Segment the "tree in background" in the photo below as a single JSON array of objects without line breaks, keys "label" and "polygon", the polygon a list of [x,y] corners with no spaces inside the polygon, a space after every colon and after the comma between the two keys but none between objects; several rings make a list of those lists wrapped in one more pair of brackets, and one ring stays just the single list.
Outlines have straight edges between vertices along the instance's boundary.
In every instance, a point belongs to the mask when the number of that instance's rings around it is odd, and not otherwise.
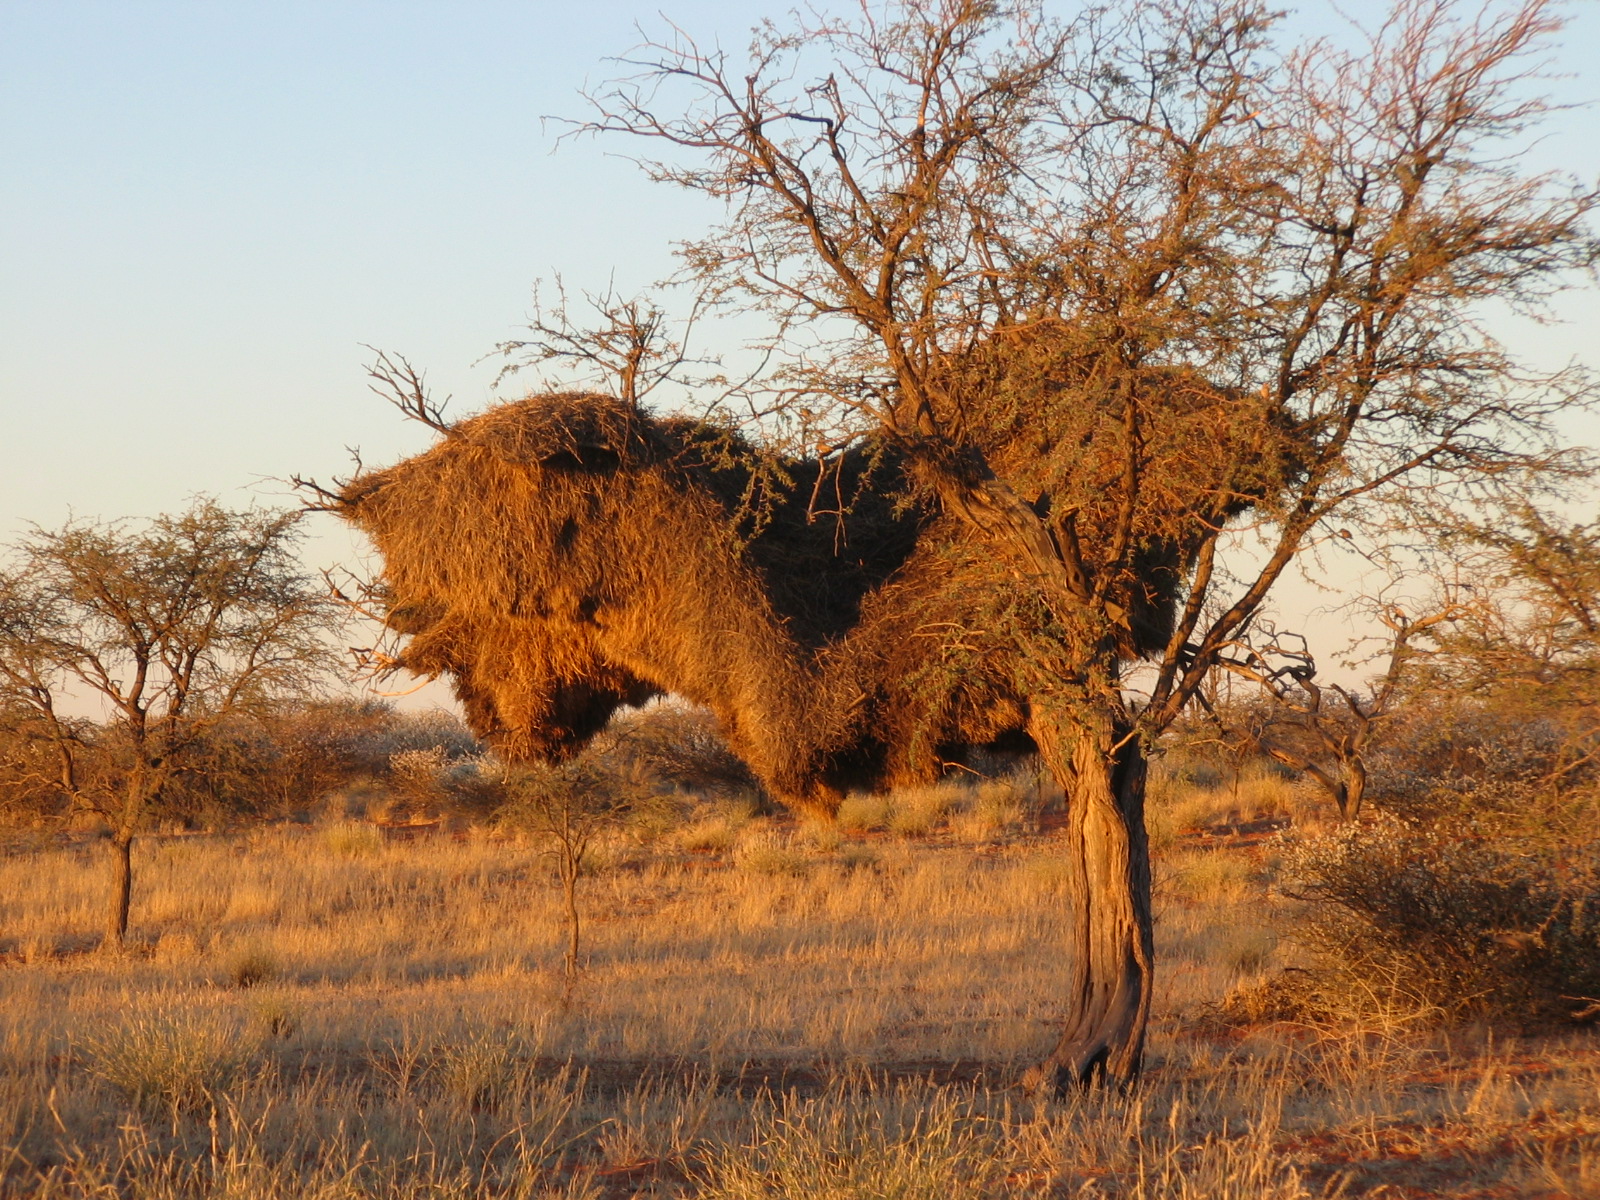
[{"label": "tree in background", "polygon": [[[11,560],[0,574],[0,703],[28,716],[35,780],[56,789],[74,810],[96,814],[109,829],[111,880],[105,944],[120,948],[127,933],[132,884],[131,849],[135,837],[183,772],[199,766],[211,734],[248,713],[265,711],[284,696],[305,696],[321,686],[336,654],[328,635],[336,612],[294,555],[297,513],[230,511],[203,499],[181,514],[160,516],[143,525],[73,521],[54,531],[38,530],[11,546]],[[70,710],[88,704],[100,707],[104,720],[92,725]]]},{"label": "tree in background", "polygon": [[605,760],[616,735],[608,735],[577,759],[554,767],[528,767],[508,771],[505,783],[505,799],[497,817],[504,826],[533,834],[553,862],[562,887],[567,940],[563,956],[563,975],[569,999],[581,965],[581,912],[579,904],[579,882],[596,839],[653,796],[651,785],[640,775],[609,768]]},{"label": "tree in background", "polygon": [[1567,523],[1525,504],[1514,510],[1506,522],[1468,528],[1465,538],[1484,553],[1475,571],[1483,581],[1455,634],[1445,642],[1438,670],[1457,688],[1476,693],[1523,694],[1530,703],[1586,714],[1592,724],[1600,712],[1600,523]]},{"label": "tree in background", "polygon": [[[1055,1084],[1134,1077],[1140,1064],[1153,970],[1147,851],[1143,827],[1144,744],[1174,720],[1247,627],[1275,582],[1305,548],[1354,529],[1377,540],[1417,526],[1413,499],[1478,494],[1560,467],[1549,418],[1593,395],[1581,371],[1540,376],[1521,368],[1474,317],[1486,299],[1538,311],[1595,258],[1592,187],[1518,171],[1504,144],[1537,122],[1536,53],[1560,23],[1542,0],[1479,16],[1444,0],[1405,0],[1360,50],[1277,44],[1274,12],[1252,0],[1126,0],[1059,24],[1032,0],[903,0],[845,18],[809,17],[758,27],[746,57],[701,47],[679,31],[632,54],[633,74],[595,95],[589,130],[661,144],[647,173],[723,204],[725,223],[682,249],[686,276],[703,303],[765,312],[775,332],[761,349],[781,366],[746,414],[798,447],[825,455],[863,438],[887,438],[909,461],[918,492],[1010,568],[1031,619],[1017,624],[1016,687],[1028,699],[1028,731],[1071,800],[1066,839],[1079,881],[1067,901],[1079,924],[1064,953],[1078,973],[1065,1032],[1048,1066]],[[1155,668],[1146,703],[1130,705],[1123,664],[1143,657]]]},{"label": "tree in background", "polygon": [[1422,617],[1413,617],[1397,605],[1378,605],[1377,620],[1389,631],[1383,670],[1365,689],[1319,678],[1316,660],[1303,636],[1263,626],[1259,636],[1241,639],[1235,651],[1222,660],[1222,666],[1256,685],[1267,704],[1253,738],[1253,746],[1276,761],[1310,776],[1334,802],[1341,819],[1354,819],[1361,811],[1368,784],[1368,755],[1378,732],[1395,716],[1416,660],[1430,652],[1423,642],[1437,642],[1443,629],[1462,616],[1466,609],[1452,599]]}]

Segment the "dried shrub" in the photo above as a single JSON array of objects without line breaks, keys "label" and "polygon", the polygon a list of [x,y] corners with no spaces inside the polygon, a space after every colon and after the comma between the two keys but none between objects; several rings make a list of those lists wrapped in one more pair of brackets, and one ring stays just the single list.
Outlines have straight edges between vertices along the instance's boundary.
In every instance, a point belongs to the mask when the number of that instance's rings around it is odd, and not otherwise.
[{"label": "dried shrub", "polygon": [[473,1112],[498,1110],[507,1104],[515,1092],[519,1067],[513,1046],[504,1037],[481,1033],[442,1045],[437,1054],[433,1069],[441,1094],[453,1104]]},{"label": "dried shrub", "polygon": [[851,832],[866,832],[887,828],[892,812],[892,806],[886,796],[857,793],[845,797],[839,806],[835,818],[839,828]]},{"label": "dried shrub", "polygon": [[882,857],[870,847],[858,844],[847,844],[841,848],[838,854],[838,863],[848,871],[877,869]]},{"label": "dried shrub", "polygon": [[1297,936],[1321,958],[1321,986],[1343,995],[1351,1007],[1433,1009],[1443,1018],[1471,1016],[1525,1023],[1591,1018],[1600,1012],[1600,842],[1525,841],[1460,822],[1433,824],[1388,817],[1368,825],[1345,827],[1299,845],[1286,861],[1293,891],[1310,905]]},{"label": "dried shrub", "polygon": [[614,756],[630,758],[660,782],[701,796],[735,796],[760,794],[761,786],[746,764],[732,752],[718,729],[715,717],[708,710],[678,703],[658,703],[637,711],[619,713],[607,731],[615,738]]},{"label": "dried shrub", "polygon": [[726,815],[717,815],[698,820],[687,826],[679,832],[675,840],[681,849],[692,852],[726,853],[736,845],[743,822],[736,821]]},{"label": "dried shrub", "polygon": [[773,834],[758,834],[741,844],[736,853],[736,863],[742,869],[753,874],[776,876],[798,876],[807,874],[813,861],[804,853],[793,846],[788,840]]},{"label": "dried shrub", "polygon": [[1028,799],[1015,777],[982,780],[968,789],[963,801],[949,819],[952,832],[965,839],[979,841],[1011,833],[1024,826],[1029,816]]},{"label": "dried shrub", "polygon": [[252,941],[237,945],[226,953],[221,964],[225,977],[234,986],[242,989],[251,988],[277,979],[282,971],[279,959],[270,949]]},{"label": "dried shrub", "polygon": [[1576,712],[1569,721],[1513,704],[1496,704],[1423,695],[1413,701],[1371,762],[1369,791],[1385,810],[1414,820],[1489,823],[1516,836],[1586,838],[1600,835],[1600,820],[1592,803],[1600,775],[1600,754]]},{"label": "dried shrub", "polygon": [[889,828],[892,832],[905,836],[925,836],[935,831],[945,820],[959,798],[959,791],[949,787],[900,788],[890,796]]}]

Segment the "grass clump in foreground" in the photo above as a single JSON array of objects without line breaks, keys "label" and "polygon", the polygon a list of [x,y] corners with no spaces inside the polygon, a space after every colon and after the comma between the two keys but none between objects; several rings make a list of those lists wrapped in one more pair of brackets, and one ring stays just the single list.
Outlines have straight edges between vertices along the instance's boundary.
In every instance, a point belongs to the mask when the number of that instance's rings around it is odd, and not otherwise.
[{"label": "grass clump in foreground", "polygon": [[253,1039],[236,1023],[215,1012],[154,1010],[131,1014],[84,1039],[89,1072],[129,1102],[178,1111],[213,1104],[235,1083],[253,1058]]},{"label": "grass clump in foreground", "polygon": [[[353,856],[313,827],[179,844],[146,843],[134,927],[148,931],[150,955],[9,954],[0,976],[0,1196],[184,1198],[658,1197],[662,1198],[1111,1197],[1279,1200],[1339,1195],[1590,1195],[1600,1189],[1600,1052],[1579,1032],[1525,1040],[1256,1014],[1251,1020],[1203,1021],[1207,1007],[1277,976],[1287,959],[1277,919],[1297,906],[1273,889],[1273,839],[1180,834],[1158,862],[1160,971],[1148,1077],[1136,1092],[1046,1103],[1014,1085],[1050,1047],[1069,972],[1059,957],[1066,879],[1050,834],[976,821],[965,841],[962,796],[937,834],[834,834],[752,817],[722,846],[683,847],[672,833],[599,857],[610,865],[581,881],[590,932],[577,986],[563,986],[560,885],[536,846],[512,839],[428,837]],[[101,885],[94,860],[66,847],[0,858],[0,920],[12,945],[90,946]],[[271,979],[242,989],[233,977],[242,946],[276,965]]]}]

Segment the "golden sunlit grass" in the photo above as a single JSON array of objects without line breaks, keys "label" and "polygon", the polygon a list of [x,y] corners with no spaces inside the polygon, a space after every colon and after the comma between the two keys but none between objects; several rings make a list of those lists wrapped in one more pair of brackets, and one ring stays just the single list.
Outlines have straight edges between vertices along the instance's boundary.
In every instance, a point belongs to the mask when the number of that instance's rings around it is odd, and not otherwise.
[{"label": "golden sunlit grass", "polygon": [[1269,844],[1227,830],[1294,807],[1282,781],[1242,813],[1236,795],[1156,794],[1172,833],[1158,859],[1160,971],[1148,1080],[1137,1092],[1053,1102],[1026,1095],[1016,1082],[1050,1047],[1070,971],[1058,954],[1067,871],[1025,790],[1007,782],[882,800],[869,830],[791,824],[711,806],[680,833],[618,837],[583,883],[586,970],[570,995],[562,988],[559,889],[534,847],[475,835],[392,842],[359,824],[141,842],[133,954],[120,960],[94,954],[103,883],[93,846],[33,850],[0,860],[0,1188],[6,1195],[180,1197],[665,1196],[747,1198],[1209,1197],[1593,1195],[1600,1186],[1600,1057],[1583,1038],[1448,1040],[1394,1028],[1218,1023],[1215,1002],[1273,973],[1286,956]]}]

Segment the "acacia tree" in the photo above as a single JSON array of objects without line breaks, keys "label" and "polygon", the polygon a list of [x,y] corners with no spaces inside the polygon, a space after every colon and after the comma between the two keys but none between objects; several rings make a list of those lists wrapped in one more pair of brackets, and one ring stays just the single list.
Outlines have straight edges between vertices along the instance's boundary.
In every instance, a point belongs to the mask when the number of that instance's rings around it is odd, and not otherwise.
[{"label": "acacia tree", "polygon": [[[183,513],[158,517],[139,529],[123,523],[70,522],[57,530],[38,530],[12,547],[12,563],[0,573],[0,701],[30,711],[34,741],[46,752],[34,761],[75,810],[97,815],[109,829],[111,884],[105,931],[107,945],[120,948],[127,932],[132,889],[131,847],[141,827],[182,773],[195,767],[212,731],[289,695],[304,695],[318,685],[335,654],[327,635],[334,613],[323,589],[306,573],[293,552],[298,512],[232,511],[204,499]],[[103,724],[68,710],[89,701],[104,707]]]},{"label": "acacia tree", "polygon": [[[1071,800],[1066,845],[1077,866],[1068,1025],[1049,1065],[1055,1084],[1137,1073],[1151,993],[1152,960],[1142,744],[1176,718],[1299,552],[1337,529],[1392,527],[1409,493],[1489,488],[1520,469],[1553,467],[1548,417],[1590,395],[1579,372],[1540,377],[1523,370],[1474,318],[1485,300],[1538,309],[1597,255],[1584,221],[1597,201],[1592,187],[1520,172],[1503,147],[1545,111],[1528,86],[1538,48],[1559,26],[1549,3],[1525,0],[1488,17],[1462,15],[1450,0],[1405,0],[1361,48],[1279,45],[1276,15],[1257,0],[1124,0],[1057,23],[1036,0],[889,0],[846,17],[759,26],[745,55],[704,47],[677,29],[624,58],[628,74],[594,93],[586,131],[659,145],[644,165],[651,178],[721,202],[722,222],[682,248],[685,277],[703,302],[766,312],[775,331],[764,349],[782,366],[758,415],[810,446],[886,437],[907,457],[923,498],[963,521],[1048,616],[1023,637],[1030,733]],[[1130,597],[1143,594],[1155,549],[1179,559],[1173,619],[1156,639],[1131,632]],[[1148,696],[1131,704],[1125,664],[1150,659]]]},{"label": "acacia tree", "polygon": [[1598,700],[1594,681],[1600,673],[1600,522],[1568,523],[1524,504],[1494,526],[1473,526],[1463,530],[1464,539],[1482,553],[1475,570],[1483,581],[1452,635],[1444,641],[1437,671],[1438,681],[1470,693],[1523,692],[1549,705],[1593,715]]}]

